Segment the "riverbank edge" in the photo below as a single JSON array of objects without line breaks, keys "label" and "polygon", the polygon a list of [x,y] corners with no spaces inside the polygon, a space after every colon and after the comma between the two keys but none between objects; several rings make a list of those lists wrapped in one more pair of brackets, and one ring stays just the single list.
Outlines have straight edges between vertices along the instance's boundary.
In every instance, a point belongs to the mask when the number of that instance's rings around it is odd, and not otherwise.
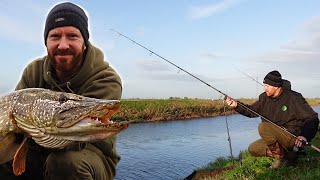
[{"label": "riverbank edge", "polygon": [[128,121],[126,122],[133,123],[150,123],[155,122],[172,121],[179,121],[195,119],[210,118],[221,116],[227,115],[228,117],[228,115],[239,114],[235,111],[227,111],[223,114],[217,114],[209,116],[203,115],[205,116],[189,116],[176,119],[172,118],[173,119],[164,119],[160,117],[156,117],[151,119],[143,120],[136,120]]}]

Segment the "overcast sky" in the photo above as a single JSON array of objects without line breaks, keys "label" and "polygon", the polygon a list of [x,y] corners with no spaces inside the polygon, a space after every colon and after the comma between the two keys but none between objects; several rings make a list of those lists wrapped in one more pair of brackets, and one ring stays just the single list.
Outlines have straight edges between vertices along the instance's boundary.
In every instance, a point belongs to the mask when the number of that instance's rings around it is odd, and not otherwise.
[{"label": "overcast sky", "polygon": [[[221,98],[221,94],[153,54],[111,31],[112,28],[122,33],[184,69],[221,91],[235,98],[251,98],[262,92],[262,86],[251,79],[256,79],[261,82],[266,74],[273,70],[279,70],[283,77],[291,81],[292,88],[307,97],[319,97],[320,81],[319,63],[320,51],[320,0],[303,1],[299,0],[201,0],[188,1],[184,0],[163,0],[159,1],[141,0],[134,1],[130,0],[86,1],[73,1],[85,9],[89,17],[90,42],[104,51],[106,60],[117,70],[123,80],[123,98],[163,98],[176,97],[207,98],[214,99]],[[22,0],[0,0],[0,36],[1,60],[3,64],[0,68],[0,95],[12,91],[17,83],[25,66],[34,59],[46,55],[46,50],[44,44],[43,34],[45,18],[51,8],[60,1]]]}]

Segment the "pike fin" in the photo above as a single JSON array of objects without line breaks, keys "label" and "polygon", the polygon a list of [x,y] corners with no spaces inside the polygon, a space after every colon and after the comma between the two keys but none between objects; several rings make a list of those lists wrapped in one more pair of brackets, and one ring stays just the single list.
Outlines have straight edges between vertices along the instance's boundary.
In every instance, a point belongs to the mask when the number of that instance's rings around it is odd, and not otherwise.
[{"label": "pike fin", "polygon": [[19,144],[15,143],[16,138],[15,134],[11,133],[4,136],[5,137],[0,137],[0,164],[2,164],[11,161],[14,157],[15,151],[16,153],[19,147]]},{"label": "pike fin", "polygon": [[16,176],[18,176],[22,174],[25,170],[26,164],[26,156],[28,148],[28,143],[26,143],[27,137],[24,137],[23,141],[20,145],[15,155],[14,154],[13,167],[13,171]]}]

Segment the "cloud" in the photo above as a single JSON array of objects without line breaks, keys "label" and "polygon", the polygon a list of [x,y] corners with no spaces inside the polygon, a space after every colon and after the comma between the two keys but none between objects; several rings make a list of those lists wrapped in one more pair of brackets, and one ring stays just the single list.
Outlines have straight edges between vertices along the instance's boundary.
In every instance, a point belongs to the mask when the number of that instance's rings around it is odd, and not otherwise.
[{"label": "cloud", "polygon": [[[139,79],[143,79],[147,81],[151,80],[152,81],[156,80],[157,81],[161,81],[182,82],[192,82],[199,81],[194,78],[182,70],[180,70],[177,68],[156,60],[138,60],[140,61],[136,61],[134,65],[138,68],[135,68],[138,72],[134,77],[136,80],[139,75]],[[215,81],[214,79],[206,77],[200,74],[192,74],[194,75],[202,80],[206,82],[211,82]],[[126,77],[130,79],[132,78],[130,77]]]},{"label": "cloud", "polygon": [[[2,1],[0,4],[0,22],[1,26],[0,31],[0,39],[13,40],[30,44],[36,44],[43,43],[38,39],[43,37],[42,35],[44,19],[46,15],[44,9],[48,9],[43,7],[38,3],[27,1]],[[38,18],[42,16],[44,18]]]},{"label": "cloud", "polygon": [[320,58],[320,16],[318,17],[314,17],[307,21],[306,22],[303,27],[303,31],[301,32],[302,36],[296,37],[292,40],[287,43],[285,43],[278,48],[279,49],[274,50],[248,58],[250,60],[261,62],[284,63],[301,63],[306,64],[308,63],[312,65],[315,63],[317,63]]},{"label": "cloud", "polygon": [[143,37],[145,34],[145,28],[143,27],[140,27],[136,28],[135,36],[138,37]]},{"label": "cloud", "polygon": [[21,22],[17,21],[17,20],[10,17],[0,16],[0,23],[2,26],[2,28],[0,28],[0,39],[13,40],[21,42],[21,41],[30,44],[38,44],[42,41],[39,42],[39,38],[42,37],[41,29],[36,29],[32,27],[29,23]]},{"label": "cloud", "polygon": [[173,69],[171,68],[167,65],[159,61],[153,60],[149,59],[151,60],[140,60],[135,62],[135,65],[140,69],[144,71],[148,71],[146,72],[153,71],[151,72],[158,71],[168,71]]},{"label": "cloud", "polygon": [[196,6],[192,6],[191,9],[191,18],[193,19],[197,19],[206,18],[218,13],[222,12],[233,7],[241,1],[238,0],[223,0],[218,3],[206,5]]},{"label": "cloud", "polygon": [[[167,81],[178,82],[184,82],[188,83],[201,82],[199,81],[188,74],[184,72],[180,71],[175,72],[177,73],[171,73],[159,74],[161,73],[155,74],[149,74],[148,79],[155,80]],[[209,78],[199,74],[193,74],[197,77],[202,80],[206,82],[212,82],[214,81],[213,78]]]},{"label": "cloud", "polygon": [[282,48],[291,50],[314,54],[318,54],[320,50],[320,16],[312,17],[312,18],[306,22],[303,28],[304,29],[303,36],[295,40],[294,40],[283,46],[282,47]]},{"label": "cloud", "polygon": [[18,14],[25,14],[23,15],[32,14],[40,14],[44,16],[46,15],[46,11],[50,10],[49,9],[49,7],[41,4],[41,1],[36,1],[30,0],[26,1],[22,0],[2,0],[0,3],[0,8],[5,11],[1,11],[1,13],[6,13],[6,12]]},{"label": "cloud", "polygon": [[281,63],[300,62],[305,62],[303,63],[310,62],[314,62],[319,60],[320,56],[320,52],[310,52],[300,51],[280,50],[275,50],[277,51],[270,52],[252,57],[247,59],[250,59],[254,61],[262,62],[266,63],[267,62],[274,62]]},{"label": "cloud", "polygon": [[224,57],[213,53],[207,52],[202,52],[200,55],[200,56],[208,59],[215,60],[223,58]]},{"label": "cloud", "polygon": [[309,32],[315,33],[319,34],[320,28],[319,21],[320,23],[320,16],[315,16],[311,18],[310,17],[310,21],[309,19],[305,24],[305,29]]}]

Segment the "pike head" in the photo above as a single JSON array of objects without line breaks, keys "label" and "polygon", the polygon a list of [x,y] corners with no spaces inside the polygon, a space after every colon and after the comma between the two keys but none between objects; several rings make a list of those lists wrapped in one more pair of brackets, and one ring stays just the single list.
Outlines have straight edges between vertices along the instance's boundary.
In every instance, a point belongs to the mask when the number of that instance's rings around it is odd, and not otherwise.
[{"label": "pike head", "polygon": [[59,92],[38,88],[31,88],[17,91],[11,94],[11,104],[8,109],[9,117],[10,118],[15,132],[21,132],[34,139],[36,143],[44,147],[51,148],[64,148],[76,142],[92,141],[104,139],[113,136],[128,127],[128,124],[122,123],[114,123],[109,120],[110,117],[116,113],[120,106],[120,101],[116,100],[107,100],[91,98],[69,93]]}]

